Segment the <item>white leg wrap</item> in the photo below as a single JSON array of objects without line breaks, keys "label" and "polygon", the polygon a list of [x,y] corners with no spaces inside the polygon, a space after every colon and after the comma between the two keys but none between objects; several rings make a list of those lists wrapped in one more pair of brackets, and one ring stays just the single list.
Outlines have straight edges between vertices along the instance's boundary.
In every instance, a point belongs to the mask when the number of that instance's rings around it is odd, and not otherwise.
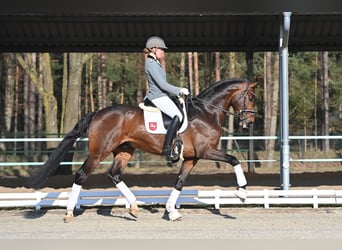
[{"label": "white leg wrap", "polygon": [[239,187],[243,187],[243,186],[247,185],[247,183],[244,173],[240,164],[239,164],[235,166],[234,165],[234,170],[236,175],[237,183]]},{"label": "white leg wrap", "polygon": [[67,211],[73,211],[78,201],[80,192],[81,190],[81,185],[76,184],[74,183],[72,187],[72,190],[69,196],[67,203]]},{"label": "white leg wrap", "polygon": [[132,204],[136,202],[136,198],[135,196],[123,181],[122,181],[117,184],[116,185],[116,186],[125,197],[129,203],[130,204]]},{"label": "white leg wrap", "polygon": [[169,212],[176,210],[175,208],[176,202],[180,194],[180,191],[176,189],[173,189],[170,195],[166,204],[166,210]]}]

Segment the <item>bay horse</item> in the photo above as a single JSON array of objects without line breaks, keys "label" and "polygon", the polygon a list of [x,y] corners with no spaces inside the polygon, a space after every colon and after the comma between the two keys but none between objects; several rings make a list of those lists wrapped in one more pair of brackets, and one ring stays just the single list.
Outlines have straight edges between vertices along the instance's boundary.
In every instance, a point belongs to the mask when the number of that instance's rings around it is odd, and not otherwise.
[{"label": "bay horse", "polygon": [[[113,163],[108,172],[109,179],[122,193],[130,204],[129,214],[137,218],[138,208],[135,196],[121,178],[122,172],[134,153],[136,148],[152,154],[161,155],[165,134],[151,134],[146,131],[144,123],[143,110],[136,106],[125,104],[114,104],[114,105],[89,113],[78,121],[74,128],[67,134],[42,167],[40,167],[37,173],[30,178],[30,185],[39,189],[54,172],[78,138],[84,135],[88,134],[88,154],[87,158],[75,174],[74,180],[67,204],[67,210],[64,222],[70,222],[73,217],[73,212],[78,200],[81,188],[87,178],[99,164],[103,160],[111,153],[114,157]],[[246,199],[246,190],[247,182],[240,163],[236,158],[217,149],[221,136],[222,124],[230,106],[232,106],[241,123],[245,127],[254,122],[255,110],[255,88],[258,82],[250,82],[244,79],[226,79],[215,83],[207,88],[198,95],[191,98],[187,113],[189,123],[187,129],[177,136],[183,141],[183,161],[173,189],[166,204],[166,213],[171,221],[180,219],[181,215],[175,207],[178,198],[188,176],[195,165],[201,159],[226,162],[233,166],[237,182],[236,196],[243,201]]]}]

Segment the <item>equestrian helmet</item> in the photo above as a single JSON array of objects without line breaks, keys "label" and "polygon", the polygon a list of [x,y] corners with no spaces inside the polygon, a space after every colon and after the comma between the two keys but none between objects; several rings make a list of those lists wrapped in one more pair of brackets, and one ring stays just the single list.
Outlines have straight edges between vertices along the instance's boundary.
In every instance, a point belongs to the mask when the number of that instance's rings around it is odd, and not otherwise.
[{"label": "equestrian helmet", "polygon": [[150,49],[155,47],[163,49],[167,49],[167,45],[166,47],[164,40],[161,38],[157,36],[152,36],[149,38],[148,39],[146,43],[146,48]]}]

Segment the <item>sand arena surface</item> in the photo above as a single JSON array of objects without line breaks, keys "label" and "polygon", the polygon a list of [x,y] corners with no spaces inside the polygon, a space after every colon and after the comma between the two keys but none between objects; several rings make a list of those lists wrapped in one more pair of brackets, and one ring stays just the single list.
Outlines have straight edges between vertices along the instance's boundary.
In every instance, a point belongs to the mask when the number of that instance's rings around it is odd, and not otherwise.
[{"label": "sand arena surface", "polygon": [[152,207],[141,209],[138,219],[133,219],[124,208],[86,208],[78,211],[72,223],[63,223],[64,209],[51,209],[36,211],[30,209],[16,210],[0,210],[0,239],[342,239],[342,208],[273,208],[269,209],[259,208],[223,208],[216,210],[212,208],[179,209],[183,217],[182,221],[171,222],[163,218],[164,209],[159,207]]},{"label": "sand arena surface", "polygon": [[[119,207],[96,207],[76,210],[74,222],[65,224],[63,220],[65,212],[64,208],[43,209],[39,211],[32,209],[0,209],[0,239],[342,239],[342,207],[322,207],[315,209],[308,207],[278,207],[267,209],[260,207],[224,207],[216,211],[213,206],[193,208],[189,207],[181,208],[180,211],[183,217],[182,221],[170,222],[164,218],[164,206],[145,206],[140,208],[139,218],[135,219],[130,216],[125,208]],[[291,189],[342,189],[342,171],[322,172],[311,172],[292,172],[290,177]],[[234,190],[236,185],[235,174],[229,173],[214,173],[210,174],[194,173],[190,175],[185,186],[186,189],[213,189]],[[137,174],[127,173],[122,176],[128,186],[137,189],[157,188],[162,189],[171,189],[177,178],[177,173],[158,174],[144,173]],[[279,189],[280,177],[278,173],[264,173],[246,174],[250,189]],[[0,180],[0,192],[30,192],[35,191],[26,185],[26,177],[2,176]],[[40,192],[70,191],[74,179],[73,175],[51,176]],[[83,187],[84,190],[108,189],[115,189],[113,185],[107,178],[105,173],[96,173],[89,177]]]}]

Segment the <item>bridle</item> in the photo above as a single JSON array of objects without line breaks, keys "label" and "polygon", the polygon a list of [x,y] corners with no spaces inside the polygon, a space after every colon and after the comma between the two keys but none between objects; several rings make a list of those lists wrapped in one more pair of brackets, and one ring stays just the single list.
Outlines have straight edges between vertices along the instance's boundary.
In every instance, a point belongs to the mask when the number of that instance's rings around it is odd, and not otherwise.
[{"label": "bridle", "polygon": [[243,92],[239,98],[239,101],[242,97],[243,99],[243,109],[242,109],[238,112],[235,114],[238,115],[240,117],[240,121],[244,121],[248,118],[244,115],[250,113],[255,114],[256,112],[256,111],[248,109],[246,109],[246,100],[249,94],[256,96],[256,94],[250,91],[249,88],[249,83],[248,81],[247,87],[244,92]]}]

